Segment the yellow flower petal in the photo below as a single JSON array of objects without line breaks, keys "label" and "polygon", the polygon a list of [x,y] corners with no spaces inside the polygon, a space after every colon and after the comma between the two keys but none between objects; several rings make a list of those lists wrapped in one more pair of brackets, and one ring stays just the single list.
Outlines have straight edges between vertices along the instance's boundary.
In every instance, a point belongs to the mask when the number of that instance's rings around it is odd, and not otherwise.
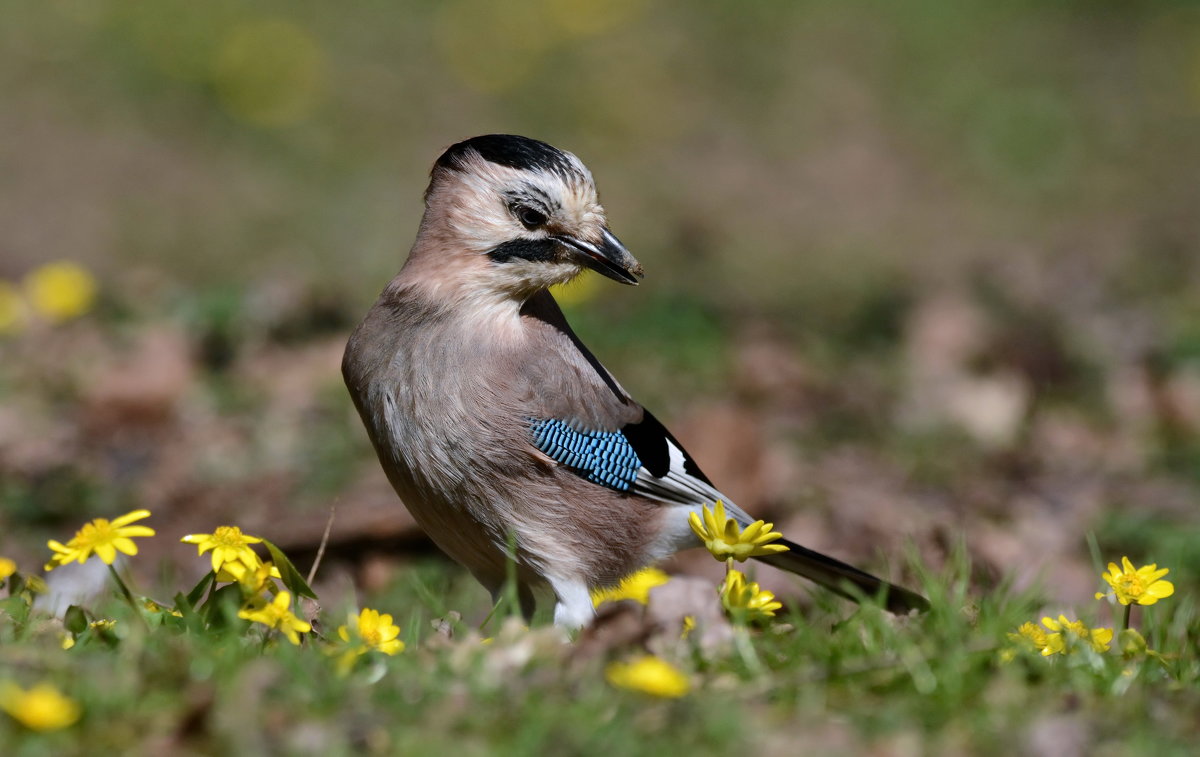
[{"label": "yellow flower petal", "polygon": [[137,546],[131,539],[124,536],[120,536],[113,539],[111,543],[116,550],[128,555],[133,556],[137,554],[138,550]]},{"label": "yellow flower petal", "polygon": [[1108,651],[1113,635],[1112,629],[1103,628],[1099,629],[1092,629],[1090,639],[1092,647],[1096,652],[1104,652]]},{"label": "yellow flower petal", "polygon": [[694,615],[684,615],[682,623],[681,640],[686,640],[696,627],[696,621]]},{"label": "yellow flower petal", "polygon": [[94,548],[95,554],[105,563],[111,565],[115,560],[117,552],[115,547],[110,541],[97,544]]},{"label": "yellow flower petal", "polygon": [[28,274],[23,282],[25,291],[31,308],[47,321],[56,322],[68,320],[86,313],[92,306],[96,292],[96,283],[91,274],[77,264],[66,262],[57,262],[41,266]]},{"label": "yellow flower petal", "polygon": [[28,325],[29,319],[28,306],[17,288],[7,281],[0,280],[0,334],[14,334],[22,331]]},{"label": "yellow flower petal", "polygon": [[289,592],[283,590],[270,603],[264,603],[260,606],[251,605],[239,611],[238,617],[265,625],[269,628],[281,631],[292,644],[299,645],[300,641],[298,632],[307,632],[311,630],[311,625],[295,616],[290,610],[291,596]]},{"label": "yellow flower petal", "polygon": [[623,579],[617,586],[605,589],[596,589],[591,591],[591,597],[595,607],[605,602],[614,602],[624,600],[632,600],[644,605],[648,603],[650,590],[655,587],[666,583],[670,580],[670,576],[659,568],[650,567],[641,570]]},{"label": "yellow flower petal", "polygon": [[[723,531],[724,521],[723,505],[719,501],[711,512],[708,508],[704,508],[704,526],[706,533],[713,535],[719,534]],[[717,521],[717,513],[720,513],[722,520]]]},{"label": "yellow flower petal", "polygon": [[1157,599],[1161,599],[1173,595],[1174,591],[1174,587],[1172,583],[1167,581],[1159,580],[1151,584],[1146,590],[1147,593]]},{"label": "yellow flower petal", "polygon": [[[111,525],[115,527],[120,527],[125,526],[132,522],[146,518],[151,515],[150,511],[143,509],[139,509],[116,518],[111,521]],[[151,533],[145,535],[153,535],[152,531]]]},{"label": "yellow flower petal", "polygon": [[760,534],[769,532],[769,525],[763,521],[759,520],[745,527],[742,532],[742,538],[749,541],[754,541]]},{"label": "yellow flower petal", "polygon": [[776,611],[782,608],[782,604],[776,600],[772,592],[761,589],[758,583],[748,582],[744,574],[736,570],[729,570],[725,580],[719,590],[723,606],[737,622],[759,622],[773,617]]},{"label": "yellow flower petal", "polygon": [[1148,583],[1152,583],[1160,579],[1164,576],[1169,573],[1169,569],[1155,570],[1156,566],[1152,565],[1145,568],[1139,569],[1138,574]]},{"label": "yellow flower petal", "polygon": [[121,535],[125,537],[149,537],[157,534],[153,529],[143,525],[125,526],[118,529]]},{"label": "yellow flower petal", "polygon": [[606,678],[614,686],[665,698],[678,698],[686,695],[690,689],[690,683],[686,675],[670,664],[658,657],[647,655],[627,663],[615,662],[609,665],[606,671]]},{"label": "yellow flower petal", "polygon": [[48,683],[41,683],[26,692],[14,683],[8,682],[0,686],[0,708],[27,728],[36,731],[46,731],[57,730],[70,726],[78,720],[81,712],[79,705],[59,692],[57,688]]}]

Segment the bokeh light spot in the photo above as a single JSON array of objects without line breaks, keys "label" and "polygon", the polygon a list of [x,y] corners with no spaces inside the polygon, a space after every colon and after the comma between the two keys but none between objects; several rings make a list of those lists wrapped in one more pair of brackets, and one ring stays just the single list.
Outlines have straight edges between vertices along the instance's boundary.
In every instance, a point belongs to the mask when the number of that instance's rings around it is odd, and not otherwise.
[{"label": "bokeh light spot", "polygon": [[528,78],[556,38],[558,32],[548,23],[540,0],[521,0],[503,3],[456,0],[442,5],[435,20],[436,41],[441,55],[455,76],[473,90],[484,93],[498,93],[508,91]]},{"label": "bokeh light spot", "polygon": [[292,22],[281,18],[267,18],[238,24],[225,37],[216,55],[213,72],[214,84],[224,108],[236,118],[263,127],[278,127],[292,125],[309,117],[326,92],[327,60],[324,51],[311,34]]},{"label": "bokeh light spot", "polygon": [[24,288],[31,308],[41,317],[51,322],[61,322],[75,318],[89,311],[95,300],[97,288],[96,281],[88,271],[77,264],[67,261],[62,261],[43,265],[29,273],[24,280]]},{"label": "bokeh light spot", "polygon": [[595,298],[604,282],[599,276],[589,271],[585,271],[567,284],[562,284],[551,287],[550,291],[558,303],[564,307],[571,307],[583,304]]},{"label": "bokeh light spot", "polygon": [[26,327],[29,318],[27,308],[23,298],[17,288],[7,281],[0,280],[0,335],[18,333]]},{"label": "bokeh light spot", "polygon": [[644,0],[543,0],[546,14],[563,32],[575,36],[585,36],[599,34],[610,30],[630,20],[641,11],[644,5]]}]

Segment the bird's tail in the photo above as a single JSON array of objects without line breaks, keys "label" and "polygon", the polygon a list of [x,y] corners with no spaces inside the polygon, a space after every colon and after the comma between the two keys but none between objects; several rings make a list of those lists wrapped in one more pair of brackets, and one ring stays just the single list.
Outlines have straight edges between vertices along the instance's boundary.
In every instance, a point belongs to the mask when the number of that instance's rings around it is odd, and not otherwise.
[{"label": "bird's tail", "polygon": [[[794,543],[786,539],[781,539],[774,543],[787,545],[788,551],[757,558],[763,562],[809,579],[832,591],[850,599],[857,600],[863,595],[868,597],[883,596],[886,609],[892,613],[904,614],[914,609],[921,613],[929,609],[929,601],[916,593],[885,581],[845,563]],[[850,587],[861,593],[855,594]]]}]

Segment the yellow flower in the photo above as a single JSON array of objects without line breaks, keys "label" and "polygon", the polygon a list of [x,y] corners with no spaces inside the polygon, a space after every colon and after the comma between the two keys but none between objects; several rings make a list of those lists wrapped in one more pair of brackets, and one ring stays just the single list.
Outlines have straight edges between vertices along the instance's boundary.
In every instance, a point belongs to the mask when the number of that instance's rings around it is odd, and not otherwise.
[{"label": "yellow flower", "polygon": [[1095,597],[1099,599],[1112,595],[1124,606],[1135,602],[1141,605],[1151,605],[1164,598],[1171,596],[1175,591],[1172,583],[1160,579],[1168,573],[1169,569],[1158,569],[1155,563],[1135,569],[1128,557],[1123,557],[1120,569],[1115,563],[1109,563],[1108,572],[1101,575],[1113,590],[1108,593],[1096,593]]},{"label": "yellow flower", "polygon": [[1019,627],[1015,633],[1008,633],[1007,637],[1012,641],[1040,652],[1046,648],[1048,643],[1048,635],[1046,631],[1032,622],[1025,622]]},{"label": "yellow flower", "polygon": [[0,557],[0,581],[6,579],[15,573],[17,569],[17,565],[12,559],[4,557]]},{"label": "yellow flower", "polygon": [[723,503],[719,499],[711,510],[707,505],[703,505],[703,520],[698,513],[689,513],[689,523],[694,533],[717,560],[723,561],[730,558],[743,561],[751,557],[768,555],[787,551],[787,546],[769,543],[782,537],[781,533],[771,531],[773,524],[758,520],[742,529],[736,521],[726,515]]},{"label": "yellow flower", "polygon": [[1041,622],[1051,633],[1046,635],[1045,645],[1041,650],[1042,656],[1050,656],[1056,654],[1067,654],[1073,650],[1076,642],[1082,640],[1087,641],[1095,652],[1107,652],[1113,637],[1113,630],[1105,628],[1093,629],[1089,630],[1081,620],[1071,621],[1060,614],[1057,620],[1045,616]]},{"label": "yellow flower", "polygon": [[607,666],[605,674],[608,682],[617,687],[641,692],[662,698],[678,698],[686,695],[690,689],[690,683],[687,676],[669,663],[655,656],[646,655],[627,663],[615,662]]},{"label": "yellow flower", "polygon": [[80,316],[90,309],[95,299],[96,283],[91,274],[77,264],[63,261],[41,266],[28,274],[24,281],[24,287],[31,306],[40,316],[52,322],[61,322]]},{"label": "yellow flower", "polygon": [[26,303],[17,288],[7,281],[0,280],[0,334],[16,333],[24,329],[29,319]]},{"label": "yellow flower", "polygon": [[219,582],[237,582],[246,597],[256,597],[268,591],[275,592],[276,586],[272,579],[282,579],[281,573],[273,563],[268,561],[260,563],[253,571],[245,570],[241,576],[234,576],[224,569],[234,563],[227,563],[216,575],[215,580]]},{"label": "yellow flower", "polygon": [[339,626],[337,633],[344,642],[350,643],[353,637],[361,644],[363,651],[376,650],[388,655],[394,655],[404,650],[406,644],[397,638],[401,629],[393,623],[393,617],[389,614],[381,614],[376,610],[365,608],[357,616],[352,613],[348,616],[348,624]]},{"label": "yellow flower", "polygon": [[1106,628],[1098,628],[1090,630],[1090,635],[1088,640],[1094,651],[1100,653],[1108,651],[1113,638],[1113,630]]},{"label": "yellow flower", "polygon": [[[348,622],[337,629],[338,636],[348,645],[341,648],[337,666],[338,672],[343,675],[349,672],[357,658],[373,649],[392,656],[405,650],[405,643],[397,638],[401,629],[394,624],[391,614],[381,614],[375,610],[365,608],[357,615],[351,612],[348,616]],[[485,644],[492,642],[491,638],[481,641]],[[336,653],[340,650],[334,647],[330,652]]]},{"label": "yellow flower", "polygon": [[696,621],[694,615],[685,615],[682,623],[681,640],[687,640],[690,635],[696,628]]},{"label": "yellow flower", "polygon": [[240,581],[247,571],[257,570],[262,561],[249,545],[263,542],[261,538],[243,534],[237,526],[220,526],[211,534],[190,534],[181,538],[182,542],[198,545],[198,555],[202,555],[207,551],[211,550],[212,571],[217,572],[224,570],[236,580]]},{"label": "yellow flower", "polygon": [[300,642],[298,632],[307,632],[311,630],[311,625],[295,616],[290,610],[291,598],[290,593],[282,590],[270,603],[264,602],[258,607],[251,606],[239,611],[238,617],[268,626],[268,628],[277,629],[284,633],[290,642],[297,646]]},{"label": "yellow flower", "polygon": [[604,589],[594,589],[590,592],[594,607],[606,602],[614,602],[624,600],[632,600],[644,605],[648,604],[649,592],[651,588],[667,583],[670,579],[669,575],[660,569],[653,567],[648,567],[634,573],[621,580],[617,586]]},{"label": "yellow flower", "polygon": [[0,708],[26,727],[36,731],[46,731],[62,729],[76,722],[80,715],[80,708],[77,703],[61,694],[54,686],[48,683],[41,683],[26,691],[14,683],[7,682],[0,686]]},{"label": "yellow flower", "polygon": [[73,561],[84,563],[94,552],[104,563],[112,565],[118,551],[128,555],[136,555],[138,550],[131,537],[153,536],[155,532],[147,526],[129,526],[131,522],[151,516],[149,510],[140,509],[126,514],[110,521],[103,518],[97,518],[84,525],[66,545],[52,539],[47,544],[55,553],[43,569],[48,571]]},{"label": "yellow flower", "polygon": [[746,576],[739,571],[730,569],[727,573],[726,577],[719,590],[723,606],[736,619],[746,622],[762,621],[774,616],[776,611],[782,608],[782,604],[776,600],[772,592],[761,589],[757,582],[746,582]]}]

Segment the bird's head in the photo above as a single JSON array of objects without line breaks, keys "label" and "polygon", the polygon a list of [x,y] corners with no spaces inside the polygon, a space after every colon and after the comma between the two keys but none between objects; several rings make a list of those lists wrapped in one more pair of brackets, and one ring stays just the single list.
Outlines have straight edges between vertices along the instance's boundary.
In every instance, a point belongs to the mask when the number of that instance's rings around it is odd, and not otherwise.
[{"label": "bird's head", "polygon": [[642,267],[609,229],[590,173],[578,158],[541,141],[513,135],[486,135],[460,142],[448,148],[433,166],[419,244],[413,251],[443,274],[453,269],[476,285],[522,299],[545,287],[569,281],[587,267],[621,283],[636,284],[643,275]]}]

